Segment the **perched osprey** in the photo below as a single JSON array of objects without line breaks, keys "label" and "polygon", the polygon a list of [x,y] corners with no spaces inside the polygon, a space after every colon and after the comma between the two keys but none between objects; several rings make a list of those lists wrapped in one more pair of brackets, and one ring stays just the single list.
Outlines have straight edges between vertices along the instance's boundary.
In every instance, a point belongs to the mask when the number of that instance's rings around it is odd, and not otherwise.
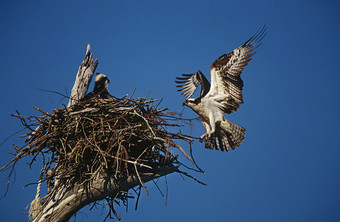
[{"label": "perched osprey", "polygon": [[82,100],[87,100],[95,96],[99,96],[100,98],[105,99],[112,98],[112,95],[109,93],[108,88],[108,83],[110,82],[106,75],[105,75],[101,73],[96,73],[95,79],[95,83],[93,91],[87,94]]},{"label": "perched osprey", "polygon": [[[236,111],[243,102],[242,90],[243,86],[243,82],[240,76],[244,68],[252,58],[255,53],[255,49],[260,46],[260,42],[265,35],[266,28],[265,26],[256,33],[247,41],[242,45],[231,52],[223,55],[213,62],[210,68],[211,76],[211,86],[201,71],[191,74],[182,74],[184,77],[178,77],[176,82],[181,89],[179,89],[186,98],[183,104],[189,107],[200,116],[206,131],[200,138],[206,141],[206,148],[229,151],[229,146],[233,149],[239,146],[244,139],[245,129],[225,119],[223,113],[229,114]],[[200,97],[196,98],[190,98],[193,94],[199,85],[201,85]]]}]

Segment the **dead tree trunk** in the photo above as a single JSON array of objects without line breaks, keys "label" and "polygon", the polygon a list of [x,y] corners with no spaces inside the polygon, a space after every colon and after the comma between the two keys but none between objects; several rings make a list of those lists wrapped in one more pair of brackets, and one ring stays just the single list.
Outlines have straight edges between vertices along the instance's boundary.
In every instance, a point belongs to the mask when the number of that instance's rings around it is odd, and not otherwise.
[{"label": "dead tree trunk", "polygon": [[[72,187],[66,187],[58,192],[55,196],[41,212],[33,221],[36,222],[40,222],[53,221],[58,222],[65,221],[68,219],[83,207],[92,202],[96,201],[101,200],[108,196],[115,196],[124,191],[126,192],[132,188],[140,184],[140,180],[136,175],[128,177],[125,181],[118,181],[111,177],[107,177],[103,175],[98,175],[98,177],[89,183],[88,190],[82,185],[77,184]],[[177,167],[174,166],[170,167],[166,167],[158,169],[151,174],[142,176],[141,177],[142,182],[145,183],[149,181],[157,178],[177,171]]]},{"label": "dead tree trunk", "polygon": [[93,61],[93,56],[91,52],[90,51],[90,46],[88,43],[87,49],[84,60],[82,62],[79,68],[77,73],[75,82],[73,87],[72,90],[69,102],[67,107],[69,107],[75,104],[76,103],[85,96],[95,71],[98,64],[98,60]]}]

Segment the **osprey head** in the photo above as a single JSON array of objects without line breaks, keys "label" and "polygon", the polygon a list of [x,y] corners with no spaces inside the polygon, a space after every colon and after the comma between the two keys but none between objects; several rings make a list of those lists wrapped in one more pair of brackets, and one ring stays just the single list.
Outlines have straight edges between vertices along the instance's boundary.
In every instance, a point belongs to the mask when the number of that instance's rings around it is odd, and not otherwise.
[{"label": "osprey head", "polygon": [[108,83],[110,82],[106,75],[105,75],[101,73],[96,73],[95,80],[94,88],[93,91],[84,96],[85,97],[81,100],[88,100],[91,98],[95,96],[98,96],[103,99],[107,99],[112,98],[112,95],[109,93],[108,88]]},{"label": "osprey head", "polygon": [[110,82],[106,75],[105,75],[101,73],[96,73],[95,80],[95,85],[98,85],[96,86],[101,88],[104,87],[107,89],[108,89],[108,87],[107,83],[111,83]]},{"label": "osprey head", "polygon": [[113,96],[109,94],[108,87],[108,83],[110,82],[106,75],[105,75],[101,73],[97,73],[95,77],[95,84],[93,92],[95,95],[99,95],[101,98],[106,99],[110,98]]},{"label": "osprey head", "polygon": [[185,106],[183,105],[187,106],[191,108],[196,107],[200,101],[200,100],[199,98],[193,99],[194,98],[190,98],[186,100],[185,100],[182,105]]}]

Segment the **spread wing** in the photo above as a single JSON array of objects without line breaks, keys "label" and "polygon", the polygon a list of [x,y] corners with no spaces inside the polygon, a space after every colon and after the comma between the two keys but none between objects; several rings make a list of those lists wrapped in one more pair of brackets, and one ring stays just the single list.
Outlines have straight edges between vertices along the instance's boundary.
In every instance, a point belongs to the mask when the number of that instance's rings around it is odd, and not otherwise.
[{"label": "spread wing", "polygon": [[240,76],[244,68],[252,58],[251,57],[256,53],[255,49],[261,45],[261,41],[266,33],[266,27],[264,26],[247,41],[242,45],[231,52],[223,55],[213,62],[210,68],[211,74],[211,89],[209,92],[209,96],[215,97],[217,102],[219,102],[221,106],[219,107],[223,112],[227,113],[236,112],[237,110],[243,102],[242,90],[243,86],[243,82]]},{"label": "spread wing", "polygon": [[183,92],[181,94],[185,96],[187,99],[191,97],[199,85],[201,84],[201,91],[200,96],[202,97],[206,95],[208,93],[210,88],[210,84],[206,78],[201,71],[198,71],[198,72],[190,74],[182,74],[183,77],[176,77],[177,81],[174,82],[178,84],[179,85],[175,86],[181,88],[177,91]]}]

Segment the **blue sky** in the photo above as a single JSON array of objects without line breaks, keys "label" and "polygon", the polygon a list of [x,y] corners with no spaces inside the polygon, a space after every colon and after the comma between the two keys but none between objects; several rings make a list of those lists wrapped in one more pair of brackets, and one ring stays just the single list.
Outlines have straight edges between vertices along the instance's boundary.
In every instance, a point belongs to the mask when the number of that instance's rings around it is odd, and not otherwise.
[{"label": "blue sky", "polygon": [[[136,88],[135,96],[143,97],[152,89],[150,97],[163,98],[162,107],[168,107],[173,111],[182,110],[183,97],[176,91],[174,80],[179,74],[196,72],[199,68],[210,80],[209,68],[212,62],[221,55],[232,50],[240,45],[266,23],[267,35],[257,53],[243,72],[245,102],[237,112],[227,117],[234,122],[246,128],[246,139],[238,150],[227,153],[206,150],[203,144],[196,142],[193,147],[196,160],[207,175],[194,174],[208,184],[206,188],[177,174],[167,176],[168,196],[167,203],[152,182],[148,184],[149,196],[143,193],[137,211],[133,210],[135,201],[131,199],[128,213],[124,207],[116,208],[124,221],[231,221],[340,221],[340,171],[339,122],[340,94],[338,88],[340,69],[339,49],[340,5],[339,1],[272,1],[268,0],[256,1],[196,1],[6,1],[1,4],[0,12],[1,84],[0,141],[21,128],[20,121],[9,116],[17,109],[26,116],[39,114],[32,108],[33,104],[49,112],[68,103],[59,96],[37,90],[45,89],[67,94],[71,91],[77,70],[83,58],[87,43],[91,44],[94,57],[100,59],[97,71],[107,74],[111,81],[110,92],[119,97],[130,93]],[[40,171],[38,162],[29,170],[24,159],[16,168],[16,176],[6,197],[0,201],[1,217],[4,221],[25,221],[27,217],[25,208],[35,196],[35,186],[22,187],[26,184],[37,181]],[[91,221],[102,220],[106,214],[106,209],[88,210],[87,206],[77,214],[77,221]],[[7,153],[13,151],[12,144],[22,145],[22,140],[16,136],[0,147],[0,165],[4,165],[12,157]],[[200,122],[195,122],[195,130],[186,132],[198,137],[205,132]],[[7,172],[0,174],[0,191],[3,196],[7,181]],[[193,118],[197,115],[189,109],[184,109],[184,117]],[[166,192],[165,180],[160,178],[159,185],[162,192]]]}]

